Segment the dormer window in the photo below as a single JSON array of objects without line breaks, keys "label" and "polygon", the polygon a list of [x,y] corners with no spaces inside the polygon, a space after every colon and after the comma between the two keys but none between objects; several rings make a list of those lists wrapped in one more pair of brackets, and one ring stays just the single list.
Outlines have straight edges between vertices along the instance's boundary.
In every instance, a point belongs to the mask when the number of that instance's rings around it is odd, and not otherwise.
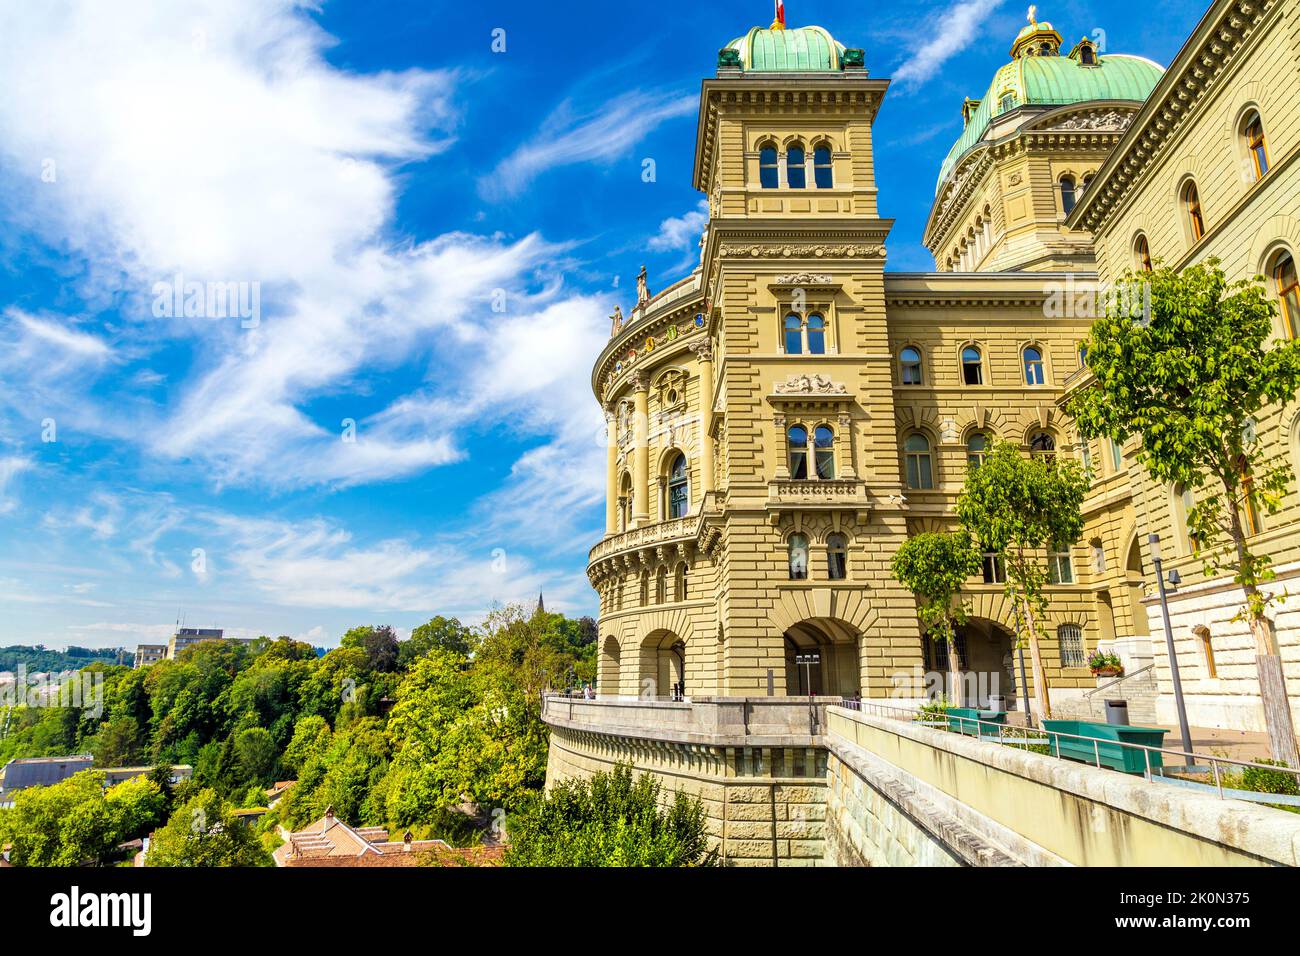
[{"label": "dormer window", "polygon": [[1014,92],[1006,92],[1000,97],[999,104],[1000,112],[1006,112],[1014,108],[1016,104],[1016,98]]},{"label": "dormer window", "polygon": [[1096,65],[1096,56],[1095,52],[1091,46],[1086,44],[1081,46],[1079,53],[1079,61],[1081,65],[1088,66]]}]

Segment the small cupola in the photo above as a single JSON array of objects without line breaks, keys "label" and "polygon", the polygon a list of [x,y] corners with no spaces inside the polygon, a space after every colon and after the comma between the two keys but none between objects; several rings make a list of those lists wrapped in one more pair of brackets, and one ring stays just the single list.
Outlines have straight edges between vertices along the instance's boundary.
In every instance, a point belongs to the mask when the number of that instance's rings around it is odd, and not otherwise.
[{"label": "small cupola", "polygon": [[964,100],[962,108],[963,125],[969,125],[972,116],[981,104],[982,100],[967,97]]},{"label": "small cupola", "polygon": [[1063,39],[1048,21],[1039,22],[1036,18],[1037,6],[1031,5],[1028,10],[1028,25],[1021,30],[1013,43],[1010,53],[1012,59],[1030,56],[1059,56]]},{"label": "small cupola", "polygon": [[1097,44],[1089,38],[1085,37],[1080,39],[1068,55],[1069,59],[1076,61],[1079,65],[1089,67],[1099,65],[1099,58]]}]

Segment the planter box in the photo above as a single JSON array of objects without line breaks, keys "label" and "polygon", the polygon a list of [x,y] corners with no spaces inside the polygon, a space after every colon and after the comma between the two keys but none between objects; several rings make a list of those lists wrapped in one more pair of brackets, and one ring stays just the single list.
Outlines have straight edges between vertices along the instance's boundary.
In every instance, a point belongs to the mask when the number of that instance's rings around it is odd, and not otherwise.
[{"label": "planter box", "polygon": [[[1119,744],[1134,744],[1153,747],[1162,747],[1166,730],[1157,728],[1126,726],[1071,720],[1043,720],[1043,728],[1048,731],[1086,738],[1058,737],[1049,733],[1052,753],[1059,757],[1096,765],[1099,760],[1101,765],[1126,773],[1145,774],[1147,767],[1147,756],[1143,751],[1125,747]],[[1154,769],[1162,767],[1162,754],[1153,751],[1150,755],[1150,766]]]},{"label": "planter box", "polygon": [[981,711],[976,708],[949,708],[946,712],[948,720],[948,730],[972,736],[980,736],[981,726],[974,721],[980,721],[986,724],[1006,724],[1007,711]]}]

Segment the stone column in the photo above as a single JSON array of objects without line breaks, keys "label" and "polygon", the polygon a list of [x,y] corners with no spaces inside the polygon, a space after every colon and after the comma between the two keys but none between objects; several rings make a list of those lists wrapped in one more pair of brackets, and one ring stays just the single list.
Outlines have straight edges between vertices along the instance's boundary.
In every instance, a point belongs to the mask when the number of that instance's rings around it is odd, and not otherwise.
[{"label": "stone column", "polygon": [[700,389],[700,438],[701,446],[699,458],[701,497],[714,491],[715,483],[715,466],[712,434],[714,409],[713,394],[714,390],[713,369],[713,356],[711,343],[707,338],[690,346],[696,354],[699,365]]},{"label": "stone column", "polygon": [[616,428],[617,424],[615,412],[611,407],[605,411],[607,447],[607,472],[606,537],[619,532],[618,444]]},{"label": "stone column", "polygon": [[634,454],[633,527],[649,523],[649,437],[648,398],[649,376],[644,372],[638,372],[632,378],[634,394]]}]

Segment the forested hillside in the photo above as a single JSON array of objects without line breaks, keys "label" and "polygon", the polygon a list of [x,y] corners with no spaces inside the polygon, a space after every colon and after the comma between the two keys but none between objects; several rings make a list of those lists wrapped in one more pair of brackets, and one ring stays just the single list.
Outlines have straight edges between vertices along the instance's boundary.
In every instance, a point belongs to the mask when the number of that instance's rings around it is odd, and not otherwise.
[{"label": "forested hillside", "polygon": [[[543,785],[548,735],[540,717],[541,692],[595,678],[595,623],[513,608],[495,612],[478,628],[438,616],[399,642],[389,626],[353,628],[339,646],[319,659],[310,645],[284,637],[243,644],[210,640],[142,670],[95,662],[85,670],[104,674],[102,714],[67,708],[0,707],[0,764],[13,757],[93,752],[97,766],[192,764],[195,778],[169,793],[162,772],[115,797],[81,781],[20,792],[14,810],[0,810],[0,843],[12,841],[17,865],[76,860],[108,861],[103,832],[125,840],[162,826],[171,814],[202,812],[204,819],[218,821],[233,808],[265,805],[265,788],[280,778],[298,782],[257,828],[268,836],[263,847],[231,847],[226,861],[263,862],[276,822],[293,829],[320,817],[327,806],[353,825],[384,825],[457,840],[465,836],[465,817],[455,809],[467,797],[485,810],[513,808]],[[94,846],[78,844],[77,813],[93,811],[106,821]],[[185,848],[186,824],[166,827],[178,846],[167,858],[197,859],[198,847]]]}]

